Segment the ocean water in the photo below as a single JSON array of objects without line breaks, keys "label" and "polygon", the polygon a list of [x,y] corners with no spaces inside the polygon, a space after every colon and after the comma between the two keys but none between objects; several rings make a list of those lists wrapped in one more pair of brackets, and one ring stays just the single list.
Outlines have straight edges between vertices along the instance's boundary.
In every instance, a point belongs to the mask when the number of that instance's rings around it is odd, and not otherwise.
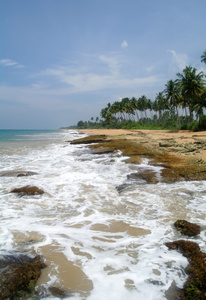
[{"label": "ocean water", "polygon": [[[169,251],[165,245],[166,242],[182,239],[194,241],[198,243],[202,251],[206,252],[206,181],[181,182],[172,184],[161,183],[155,184],[145,184],[128,179],[127,175],[134,173],[143,168],[152,169],[160,175],[160,167],[150,166],[148,160],[144,159],[141,165],[126,164],[125,160],[120,151],[112,154],[93,155],[86,145],[71,145],[69,141],[84,136],[75,131],[69,130],[65,131],[7,132],[1,133],[0,152],[0,170],[1,174],[7,171],[35,171],[36,175],[25,177],[0,177],[0,255],[12,251],[23,251],[36,252],[44,257],[47,267],[43,271],[36,288],[41,291],[42,299],[59,299],[50,295],[45,296],[49,287],[54,286],[62,289],[69,293],[68,299],[73,300],[120,300],[131,299],[146,300],[175,299],[175,296],[168,292],[171,286],[182,287],[187,277],[184,270],[188,263],[187,259],[176,251]],[[184,219],[199,224],[202,228],[201,234],[193,238],[182,237],[172,226],[177,219]],[[20,197],[9,192],[14,188],[26,185],[34,185],[44,190],[45,194],[38,196],[28,196]],[[119,185],[124,188],[118,190]]]}]

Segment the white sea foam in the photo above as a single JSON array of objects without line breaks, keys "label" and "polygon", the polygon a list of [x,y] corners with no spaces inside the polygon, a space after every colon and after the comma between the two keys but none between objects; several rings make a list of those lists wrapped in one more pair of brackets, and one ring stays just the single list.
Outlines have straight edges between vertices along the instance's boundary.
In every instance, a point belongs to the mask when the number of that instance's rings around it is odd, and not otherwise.
[{"label": "white sea foam", "polygon": [[[177,219],[185,219],[200,224],[205,230],[206,205],[206,181],[168,184],[163,183],[138,185],[134,180],[127,179],[127,175],[137,171],[141,168],[152,168],[160,177],[160,167],[150,167],[145,159],[141,165],[131,165],[124,162],[125,158],[118,153],[97,155],[91,153],[86,145],[71,145],[66,141],[79,137],[75,131],[55,133],[55,139],[51,141],[51,135],[43,144],[40,139],[34,144],[23,142],[21,147],[10,147],[9,152],[5,151],[5,144],[2,152],[0,166],[2,171],[13,170],[24,170],[36,172],[37,175],[26,177],[1,177],[1,185],[0,189],[1,199],[0,206],[1,222],[0,231],[1,251],[20,250],[34,250],[45,256],[49,266],[44,272],[43,278],[38,282],[38,287],[53,285],[59,286],[70,293],[69,299],[108,300],[142,299],[153,300],[166,299],[165,293],[174,281],[178,287],[182,287],[186,279],[184,269],[187,264],[187,259],[177,252],[168,250],[164,243],[181,238],[180,234],[174,229],[173,224]],[[45,194],[41,196],[25,196],[20,198],[10,193],[11,189],[27,185],[35,185],[44,190]],[[191,239],[199,243],[202,250],[206,251],[204,229],[199,236]],[[66,275],[69,267],[72,272],[78,272],[72,286],[67,280]],[[124,184],[127,187],[119,192],[116,187]],[[56,299],[49,295],[47,299]],[[92,288],[86,289],[92,283]],[[81,286],[80,281],[84,281]]]}]

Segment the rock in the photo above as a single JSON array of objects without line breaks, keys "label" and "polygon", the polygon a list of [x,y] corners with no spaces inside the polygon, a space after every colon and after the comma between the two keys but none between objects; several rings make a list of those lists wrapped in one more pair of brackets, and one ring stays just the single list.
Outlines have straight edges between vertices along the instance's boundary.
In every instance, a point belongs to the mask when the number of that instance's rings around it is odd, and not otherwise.
[{"label": "rock", "polygon": [[53,296],[57,297],[61,299],[65,298],[69,296],[68,293],[67,293],[63,290],[57,287],[52,286],[48,288],[50,289],[49,290]]},{"label": "rock", "polygon": [[37,280],[40,276],[41,270],[47,266],[43,262],[41,256],[36,256],[32,257],[29,255],[21,254],[15,255],[7,255],[0,258],[0,300],[9,299],[14,299],[15,296],[24,296],[34,291],[34,287]]},{"label": "rock", "polygon": [[170,242],[165,245],[170,249],[179,251],[188,259],[189,265],[185,270],[188,275],[187,281],[184,285],[183,289],[179,289],[179,294],[177,298],[182,300],[191,299],[206,300],[206,279],[205,281],[206,275],[206,253],[201,252],[198,244],[190,241],[178,240],[180,241]]},{"label": "rock", "polygon": [[99,143],[105,141],[106,137],[105,135],[96,135],[92,136],[88,136],[84,138],[77,139],[69,143],[74,144],[84,144]]},{"label": "rock", "polygon": [[4,171],[0,172],[0,176],[3,177],[18,177],[29,176],[35,175],[39,174],[34,172],[28,171],[24,171],[18,170],[20,171]]},{"label": "rock", "polygon": [[11,189],[11,193],[16,193],[20,196],[29,195],[40,195],[44,194],[44,191],[41,189],[35,186],[23,186],[25,187],[16,188],[12,190]]},{"label": "rock", "polygon": [[171,168],[163,168],[161,171],[161,181],[167,183],[172,183],[174,182],[183,180],[181,176],[179,175],[177,171]]},{"label": "rock", "polygon": [[182,234],[190,236],[195,236],[199,234],[200,232],[200,226],[196,224],[188,222],[189,221],[183,220],[177,220],[174,224],[174,225],[178,231],[180,231]]},{"label": "rock", "polygon": [[92,152],[92,154],[109,154],[114,153],[114,150],[109,150],[99,149],[96,151]]},{"label": "rock", "polygon": [[197,147],[191,144],[185,144],[184,146],[184,150],[181,151],[183,152],[193,152],[197,150]]},{"label": "rock", "polygon": [[159,147],[167,147],[165,148],[170,147],[174,146],[175,142],[173,141],[163,141],[165,142],[160,142],[159,145]]},{"label": "rock", "polygon": [[137,184],[139,180],[143,180],[147,183],[149,184],[153,184],[158,182],[156,175],[156,174],[153,170],[143,169],[135,173],[132,173],[126,176],[128,177],[126,178],[130,179],[137,180]]},{"label": "rock", "polygon": [[125,183],[123,184],[122,184],[118,186],[116,186],[116,190],[120,193],[123,192],[123,191],[128,189],[132,187],[132,185],[130,184]]},{"label": "rock", "polygon": [[167,300],[171,300],[178,299],[179,290],[180,290],[177,286],[175,281],[173,279],[173,281],[170,286],[168,290],[165,293],[166,298]]}]

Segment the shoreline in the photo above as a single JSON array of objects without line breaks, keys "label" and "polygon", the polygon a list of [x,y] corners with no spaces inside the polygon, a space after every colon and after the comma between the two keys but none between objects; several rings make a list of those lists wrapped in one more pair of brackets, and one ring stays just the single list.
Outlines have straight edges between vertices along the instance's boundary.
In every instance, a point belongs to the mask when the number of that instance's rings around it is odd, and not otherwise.
[{"label": "shoreline", "polygon": [[[184,155],[190,156],[194,158],[201,159],[206,163],[206,131],[195,132],[184,130],[175,131],[165,130],[137,130],[115,129],[79,129],[78,132],[83,133],[94,135],[106,135],[107,138],[117,139],[118,138],[122,138],[139,142],[146,142],[149,144],[165,142],[165,151],[170,150],[169,144],[166,146],[166,142],[170,142],[172,147],[172,142],[175,142],[176,150],[173,154],[180,155]],[[178,145],[185,146],[192,145],[190,146],[201,145],[196,150],[191,148],[191,153],[190,151],[183,153],[185,152],[178,151]]]},{"label": "shoreline", "polygon": [[[188,181],[195,180],[206,180],[206,131],[199,132],[183,131],[154,130],[133,130],[111,129],[85,129],[77,131],[80,133],[89,134],[89,136],[75,140],[72,143],[76,144],[81,143],[89,144],[90,149],[95,153],[101,154],[106,153],[110,153],[119,150],[121,151],[123,156],[130,157],[125,160],[129,163],[140,164],[143,158],[148,158],[150,165],[162,166],[164,168],[161,172],[161,182],[171,183],[184,180]],[[158,182],[158,180],[151,174],[149,181],[154,182],[152,181]]]}]

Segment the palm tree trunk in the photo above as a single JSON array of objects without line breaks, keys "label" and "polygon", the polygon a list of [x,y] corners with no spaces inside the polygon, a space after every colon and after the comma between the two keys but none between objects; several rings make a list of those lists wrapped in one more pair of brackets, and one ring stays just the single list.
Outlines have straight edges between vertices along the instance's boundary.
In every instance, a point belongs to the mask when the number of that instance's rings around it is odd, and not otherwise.
[{"label": "palm tree trunk", "polygon": [[178,129],[180,129],[180,122],[178,110],[177,105],[176,107],[177,119]]}]

